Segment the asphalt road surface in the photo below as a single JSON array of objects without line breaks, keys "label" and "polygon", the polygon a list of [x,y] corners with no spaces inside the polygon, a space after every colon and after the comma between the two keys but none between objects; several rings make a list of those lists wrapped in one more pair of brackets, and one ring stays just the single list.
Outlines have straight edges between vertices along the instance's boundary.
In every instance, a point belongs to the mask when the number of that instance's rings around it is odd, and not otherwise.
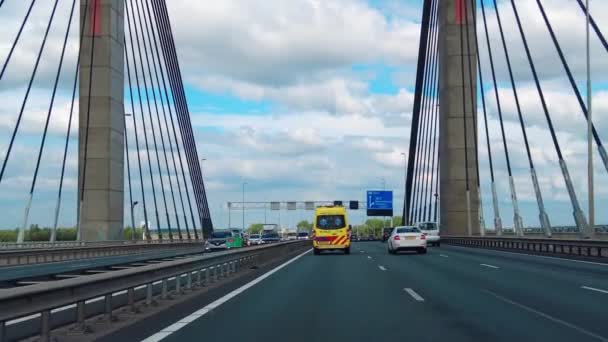
[{"label": "asphalt road surface", "polygon": [[608,265],[484,250],[445,246],[430,249],[427,255],[410,254],[388,255],[385,242],[354,243],[351,255],[333,254],[314,255],[307,253],[262,279],[257,280],[213,302],[201,302],[197,312],[183,312],[168,318],[165,326],[158,326],[159,332],[149,337],[147,341],[183,342],[188,341],[422,341],[608,341]]}]

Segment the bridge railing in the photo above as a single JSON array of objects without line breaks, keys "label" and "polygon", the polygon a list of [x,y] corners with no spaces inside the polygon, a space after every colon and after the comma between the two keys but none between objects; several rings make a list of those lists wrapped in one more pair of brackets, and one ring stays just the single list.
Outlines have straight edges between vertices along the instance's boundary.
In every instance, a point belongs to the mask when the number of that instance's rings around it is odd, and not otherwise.
[{"label": "bridge railing", "polygon": [[12,248],[0,249],[0,266],[33,264],[65,261],[101,257],[152,253],[156,253],[169,250],[192,251],[199,249],[202,250],[204,242],[201,240],[182,241],[176,240],[172,242],[168,241],[158,241],[146,242],[147,241],[129,242],[111,241],[105,242],[79,242],[72,244],[58,245],[46,247],[37,244],[35,248],[27,248],[25,245],[20,248]]},{"label": "bridge railing", "polygon": [[[41,341],[51,341],[51,329],[75,323],[78,330],[86,331],[86,319],[101,315],[110,324],[114,319],[114,311],[121,307],[129,307],[134,314],[138,312],[137,303],[151,305],[156,300],[167,299],[170,294],[179,294],[212,283],[235,273],[246,266],[261,264],[273,259],[309,249],[310,241],[294,241],[246,248],[170,261],[106,273],[97,274],[4,290],[0,290],[0,341],[26,338],[39,334]],[[39,331],[27,332],[15,327],[17,320],[27,317],[38,319],[40,324],[34,326],[39,327]],[[75,311],[75,315],[63,315],[50,319],[55,312],[66,308]],[[91,303],[102,301],[101,311],[95,309]]]},{"label": "bridge railing", "polygon": [[487,237],[447,236],[442,236],[442,242],[447,244],[471,247],[519,251],[562,256],[587,257],[598,258],[608,261],[608,241],[596,240],[541,238],[525,237],[527,238],[512,237]]},{"label": "bridge railing", "polygon": [[58,241],[54,242],[44,241],[35,241],[19,243],[9,242],[0,242],[0,251],[11,250],[39,249],[58,248],[83,247],[117,246],[129,246],[143,244],[165,244],[186,243],[190,242],[195,243],[200,243],[200,240],[190,239],[192,240],[180,240],[176,239],[174,240],[152,240],[148,241],[144,240],[123,240],[101,241],[93,241],[89,242],[79,241]]}]

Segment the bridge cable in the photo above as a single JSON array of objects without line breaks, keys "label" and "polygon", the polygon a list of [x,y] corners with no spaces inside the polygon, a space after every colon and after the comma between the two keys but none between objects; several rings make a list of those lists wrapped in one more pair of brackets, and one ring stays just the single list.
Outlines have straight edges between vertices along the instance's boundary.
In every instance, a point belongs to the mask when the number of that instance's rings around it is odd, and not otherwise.
[{"label": "bridge cable", "polygon": [[[72,22],[76,0],[72,0],[72,4],[62,48],[61,54],[56,75],[54,82],[51,98],[47,115],[37,158],[35,169],[30,188],[28,203],[25,210],[22,228],[23,232],[26,229],[31,205],[41,162],[42,155],[45,145],[50,120],[54,104],[59,81],[62,70],[65,53]],[[56,0],[54,10],[55,10],[58,2]]]},{"label": "bridge cable", "polygon": [[[467,232],[468,236],[472,236],[471,214],[469,168],[468,143],[468,133],[466,115],[466,88],[465,71],[464,48],[464,31],[461,22],[459,26],[460,36],[461,74],[462,78],[462,87],[463,117],[463,125],[464,147],[464,159],[466,198],[467,214]],[[464,1],[461,1],[458,5],[463,6],[457,10],[462,12],[465,18],[467,17],[466,6]],[[474,114],[474,108],[471,109]]]},{"label": "bridge cable", "polygon": [[[422,120],[419,124],[419,130],[421,130],[422,135],[418,137],[418,143],[416,145],[416,149],[414,175],[414,202],[412,216],[414,219],[413,224],[420,220],[422,197],[421,199],[422,185],[421,177],[422,171],[422,166],[424,162],[424,152],[426,149],[426,143],[429,132],[428,106],[430,86],[430,82],[429,78],[431,69],[430,65],[430,61],[432,58],[432,53],[433,33],[431,32],[427,41],[426,48],[422,93],[421,116]],[[429,26],[429,30],[432,30],[433,26],[434,16],[436,6],[433,6],[434,0],[432,0]]]},{"label": "bridge cable", "polygon": [[[194,194],[196,201],[201,227],[204,227],[204,217],[201,205],[200,189],[199,185],[196,181],[197,179],[193,173],[192,162],[191,142],[183,128],[186,124],[184,121],[184,116],[188,115],[184,95],[178,88],[179,81],[177,77],[177,73],[175,69],[174,58],[176,58],[175,51],[170,48],[171,45],[166,36],[171,34],[170,28],[167,28],[166,23],[168,20],[168,14],[159,9],[157,3],[152,3],[159,31],[159,36],[164,53],[163,55],[167,71],[176,109],[176,116],[180,127],[180,131],[187,163]],[[195,223],[193,227],[195,235],[195,239],[198,239],[198,234]],[[162,35],[161,32],[167,32],[167,35]],[[190,201],[190,196],[187,194],[188,201]]]},{"label": "bridge cable", "polygon": [[[508,145],[507,144],[501,105],[500,98],[495,70],[493,57],[488,28],[484,2],[485,1],[481,0],[482,15],[484,24],[484,29],[490,64],[495,97],[496,99],[497,109],[501,131],[501,136],[505,155],[506,163],[509,179],[512,179],[512,171],[509,154]],[[510,187],[512,203],[514,207],[514,222],[518,221],[516,218],[518,214],[517,213],[515,201],[516,197],[514,193],[515,190],[513,186]],[[497,233],[498,236],[502,235],[502,227]],[[512,181],[509,185],[514,184]]]},{"label": "bridge cable", "polygon": [[[600,29],[591,15],[589,15],[590,23],[592,26],[597,35],[605,49],[608,53],[608,42],[602,33]],[[579,6],[585,15],[587,14],[587,10],[586,7],[581,0],[577,0]]]},{"label": "bridge cable", "polygon": [[[543,6],[540,0],[536,0],[544,20],[556,49],[569,80],[571,86],[574,91],[583,114],[586,120],[588,117],[588,113],[586,105],[579,90],[575,79],[567,61],[547,15]],[[608,172],[608,154],[602,143],[601,139],[593,123],[592,133],[596,143],[606,171]]]},{"label": "bridge cable", "polygon": [[[91,34],[91,54],[89,68],[88,88],[86,118],[85,138],[84,149],[84,155],[82,160],[83,166],[81,188],[80,190],[77,221],[77,241],[80,241],[82,237],[82,211],[84,204],[84,198],[86,182],[88,147],[90,123],[91,102],[90,100],[92,92],[93,76],[93,70],[95,51],[96,34]],[[91,22],[92,26],[90,27],[93,29],[97,27],[99,0],[93,0],[93,8],[92,14],[93,18]]]},{"label": "bridge cable", "polygon": [[[518,12],[515,3],[511,0],[511,4],[514,12],[518,27],[520,33],[523,41],[526,54],[533,76],[547,122],[551,135],[553,143],[559,159],[560,166],[573,208],[573,213],[576,224],[582,234],[588,234],[589,227],[580,207],[568,170],[567,165],[563,157],[547,105],[542,88],[530,50],[528,43],[523,30]],[[539,207],[542,203],[542,197],[539,201]],[[536,177],[535,173],[532,177]],[[540,193],[540,189],[536,190]],[[549,235],[550,233],[550,225],[549,227]]]},{"label": "bridge cable", "polygon": [[[49,32],[53,22],[56,11],[58,0],[55,1],[45,32],[41,45],[38,52],[36,60],[23,101],[22,102],[21,107],[11,138],[3,163],[2,169],[0,172],[0,183],[2,180],[12,149],[25,109],[34,81],[36,77],[42,54],[46,45]],[[18,235],[17,242],[21,244],[24,240],[25,230],[25,221],[20,229]],[[26,208],[26,212],[24,215],[24,222],[26,219],[26,217],[29,212],[29,208]],[[30,194],[29,202],[31,205],[31,192]]]},{"label": "bridge cable", "polygon": [[428,221],[427,209],[430,216],[430,208],[427,200],[429,197],[428,195],[431,190],[431,177],[429,177],[429,172],[431,155],[434,151],[434,145],[431,149],[431,144],[436,134],[435,115],[434,115],[436,106],[435,105],[436,96],[435,92],[437,88],[438,78],[438,61],[438,26],[437,22],[438,20],[437,5],[435,2],[431,26],[433,33],[431,37],[431,48],[432,54],[429,68],[431,69],[430,76],[429,89],[427,105],[427,109],[429,124],[429,133],[427,137],[426,149],[424,159],[423,169],[424,197],[422,201],[424,208],[419,216],[421,221]]},{"label": "bridge cable", "polygon": [[[469,28],[468,9],[468,0],[464,0],[464,20],[466,37],[467,51],[467,57],[469,72],[469,85],[471,105],[474,136],[473,143],[474,143],[475,159],[476,181],[478,200],[478,216],[480,233],[481,237],[485,235],[485,220],[483,210],[483,206],[480,176],[478,138],[477,107],[476,94],[477,96],[477,88],[473,86],[476,75],[474,78],[473,73],[474,64],[472,61],[473,58],[477,59],[477,55],[473,55],[471,52],[471,37]],[[472,2],[471,7],[473,27],[476,29],[476,4]],[[475,41],[477,44],[477,39],[476,32],[474,32]]]},{"label": "bridge cable", "polygon": [[[505,56],[512,90],[514,97],[520,126],[523,135],[527,158],[529,163],[530,172],[539,209],[539,220],[542,227],[546,234],[551,235],[551,227],[548,216],[545,211],[541,192],[531,153],[526,129],[522,113],[517,89],[514,78],[509,52],[507,47],[500,15],[496,0],[494,0],[495,10],[503,49]],[[516,221],[515,223],[515,227],[518,234],[523,235],[523,223]],[[511,177],[510,182],[515,183]],[[517,214],[515,219],[520,219],[521,217],[517,218]],[[514,205],[517,203],[515,198]]]},{"label": "bridge cable", "polygon": [[[139,141],[139,134],[137,128],[136,114],[134,101],[132,80],[131,76],[130,63],[126,39],[126,34],[123,39],[124,41],[127,76],[128,82],[133,124],[137,155],[139,176],[140,180],[140,185],[142,197],[142,203],[145,223],[144,226],[144,231],[145,237],[148,242],[151,240],[148,224],[148,217],[146,200],[144,184]],[[132,217],[134,216],[133,211],[134,203],[131,198],[131,207]],[[128,134],[125,129],[125,138]],[[129,29],[129,34],[131,37],[130,27]],[[129,153],[128,146],[127,147],[127,154]],[[135,61],[135,57],[133,55],[133,61]]]},{"label": "bridge cable", "polygon": [[192,182],[195,187],[195,194],[197,198],[197,206],[199,209],[202,226],[205,234],[209,234],[213,227],[211,220],[205,192],[204,185],[192,129],[192,125],[190,121],[187,103],[185,99],[185,92],[183,86],[183,82],[175,48],[175,43],[171,34],[171,28],[165,1],[159,1],[154,3],[158,7],[154,9],[159,13],[155,14],[162,19],[166,34],[166,36],[160,36],[166,40],[166,45],[169,56],[168,60],[174,73],[173,77],[172,87],[180,100],[182,109],[179,118],[182,137],[185,143]]},{"label": "bridge cable", "polygon": [[409,150],[407,162],[406,187],[404,202],[403,219],[403,224],[412,224],[411,210],[412,200],[412,189],[414,173],[414,167],[415,163],[419,124],[424,71],[425,67],[427,50],[426,51],[429,33],[429,24],[431,8],[431,0],[425,0],[423,6],[423,11],[421,23],[421,31],[419,43],[419,51],[417,65],[417,70],[412,118],[412,124],[411,126]]},{"label": "bridge cable", "polygon": [[[84,15],[83,22],[80,31],[80,35],[77,61],[74,76],[74,80],[72,88],[72,96],[71,100],[70,111],[66,133],[60,178],[56,203],[53,228],[50,239],[51,242],[55,242],[59,216],[60,212],[62,199],[66,165],[68,151],[71,132],[72,121],[74,112],[76,93],[78,85],[80,62],[82,55],[82,50],[81,48],[83,44],[84,32],[87,22],[87,15]],[[85,2],[84,13],[88,13],[89,7],[88,8],[89,2]]]},{"label": "bridge cable", "polygon": [[[479,51],[479,43],[477,34],[475,34],[476,55],[481,93],[481,97],[484,121],[486,141],[486,145],[488,154],[491,182],[491,189],[493,202],[494,220],[494,227],[496,232],[502,231],[502,222],[500,215],[496,189],[492,151],[490,141],[487,114],[487,109],[485,97],[485,89]],[[477,28],[477,16],[473,14],[473,26]],[[472,4],[476,0],[471,0]],[[480,178],[478,173],[478,180]]]},{"label": "bridge cable", "polygon": [[[125,3],[126,17],[128,22],[130,41],[134,63],[135,78],[137,87],[139,104],[140,105],[141,117],[144,135],[150,180],[152,185],[153,200],[157,227],[158,238],[162,241],[162,233],[158,208],[155,184],[153,174],[153,170],[150,151],[149,142],[146,126],[145,113],[139,80],[139,74],[137,66],[137,62],[135,59],[135,52],[131,24],[131,16],[130,12],[134,13],[132,1],[128,1],[131,9],[129,12],[129,6]],[[135,17],[133,20],[133,26],[135,29],[135,36],[138,48],[139,59],[142,70],[142,78],[146,95],[149,112],[149,116],[151,117],[151,109],[150,107],[147,82],[143,65],[143,58],[140,44],[138,31],[136,29]],[[147,221],[145,225],[149,225]]]},{"label": "bridge cable", "polygon": [[32,0],[28,9],[25,17],[22,22],[19,30],[18,31],[17,35],[14,40],[8,55],[4,63],[1,71],[0,72],[0,80],[2,80],[8,64],[11,59],[12,56],[15,48],[21,36],[24,27],[27,22],[30,15],[33,7],[36,1],[37,0]]},{"label": "bridge cable", "polygon": [[[173,187],[170,176],[170,170],[166,150],[163,131],[158,107],[158,103],[156,95],[154,79],[150,65],[150,60],[144,28],[146,24],[145,13],[143,21],[142,18],[139,3],[139,1],[134,1],[137,9],[138,20],[140,27],[144,49],[144,54],[146,58],[146,64],[150,81],[151,90],[158,127],[161,142],[161,146],[164,154],[165,167],[169,178],[169,187],[174,200]],[[163,178],[161,160],[158,150],[158,146],[156,138],[156,133],[154,127],[154,119],[152,116],[152,111],[150,111],[150,119],[153,135],[159,175],[161,186],[162,195],[165,211],[165,218],[167,222],[169,231],[169,237],[172,242],[173,240],[172,226],[170,218],[168,206],[166,197],[165,186]],[[178,222],[178,238],[182,240],[181,230]],[[156,72],[156,67],[153,59],[152,63],[154,66]],[[162,95],[161,98],[161,104],[164,111],[164,106],[162,103]],[[176,206],[173,211],[177,212]],[[150,39],[148,30],[148,40]],[[158,80],[157,72],[156,74],[157,80]]]},{"label": "bridge cable", "polygon": [[4,158],[2,167],[0,171],[0,182],[2,182],[4,174],[6,170],[7,163],[10,157],[15,138],[16,138],[24,112],[37,72],[40,62],[43,50],[44,50],[50,27],[53,21],[54,13],[55,15],[56,4],[55,4],[49,21],[47,25],[46,31],[37,54],[35,65],[31,75],[29,81],[24,98],[22,102],[20,111],[17,118],[15,126],[13,130],[9,144]]},{"label": "bridge cable", "polygon": [[[167,88],[164,70],[161,58],[161,53],[159,49],[155,29],[155,25],[152,25],[152,19],[150,23],[152,35],[156,52],[157,61],[159,66],[165,97],[167,104],[173,135],[171,135],[167,123],[165,116],[165,123],[167,126],[167,130],[169,133],[169,140],[170,150],[174,151],[171,140],[172,136],[175,142],[175,146],[179,159],[180,170],[181,170],[186,195],[189,192],[185,176],[183,162],[181,156],[179,144],[173,118],[173,113],[171,109],[171,101],[169,98],[169,93]],[[178,169],[175,158],[175,153],[172,153],[172,159],[175,171],[179,191],[179,195],[188,239],[191,239],[189,228],[188,220],[185,207],[180,180],[178,173]],[[187,196],[193,227],[195,227],[195,221],[189,196]],[[150,18],[152,17],[148,0],[145,3],[147,12]],[[158,23],[155,19],[156,27],[158,27]]]}]

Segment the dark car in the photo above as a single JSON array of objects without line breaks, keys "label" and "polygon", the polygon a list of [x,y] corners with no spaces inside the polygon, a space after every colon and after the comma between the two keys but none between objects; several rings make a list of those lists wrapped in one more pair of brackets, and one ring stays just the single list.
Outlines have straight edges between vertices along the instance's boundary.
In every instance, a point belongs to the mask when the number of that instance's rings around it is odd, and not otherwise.
[{"label": "dark car", "polygon": [[211,238],[206,241],[205,246],[205,250],[210,251],[215,250],[219,250],[228,249],[227,239],[232,237],[231,231],[214,231],[211,236]]},{"label": "dark car", "polygon": [[279,234],[274,232],[272,233],[264,233],[262,236],[262,242],[266,244],[269,243],[279,242],[280,240]]},{"label": "dark car", "polygon": [[394,228],[392,227],[390,228],[385,228],[383,229],[382,242],[386,242],[390,236]]}]

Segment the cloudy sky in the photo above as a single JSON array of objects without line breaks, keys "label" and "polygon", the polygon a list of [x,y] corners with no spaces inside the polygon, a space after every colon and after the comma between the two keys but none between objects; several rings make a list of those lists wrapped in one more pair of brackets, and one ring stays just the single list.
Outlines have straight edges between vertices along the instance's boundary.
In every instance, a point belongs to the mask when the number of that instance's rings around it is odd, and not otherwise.
[{"label": "cloudy sky", "polygon": [[[395,210],[400,212],[403,204],[403,156],[408,147],[421,13],[420,0],[290,0],[286,1],[244,0],[203,1],[171,0],[168,4],[189,103],[199,155],[207,159],[203,166],[212,217],[217,227],[228,225],[227,201],[240,201],[243,180],[247,181],[246,200],[257,201],[364,199],[366,189],[382,188],[382,178],[395,193]],[[561,145],[583,209],[587,209],[585,123],[534,0],[517,1]],[[71,1],[60,0],[56,19],[32,94],[0,189],[0,205],[4,211],[3,226],[15,226],[21,223],[53,80]],[[572,224],[571,207],[516,26],[509,1],[499,0],[498,6],[505,28],[524,116],[546,205],[553,224]],[[22,40],[0,84],[3,105],[0,109],[0,156],[4,157],[53,1],[45,1],[33,7],[32,24],[25,27]],[[536,201],[532,190],[527,161],[494,14],[494,6],[488,6],[489,26],[514,173],[525,225],[538,225]],[[73,69],[62,77],[57,101],[59,109],[50,124],[50,136],[29,222],[51,223],[68,117]],[[584,18],[575,0],[544,0],[545,7],[581,88],[584,84]],[[489,87],[483,90],[488,102],[489,127],[495,163],[501,214],[506,225],[512,224],[512,213],[494,93]],[[593,39],[594,112],[602,139],[608,139],[608,58],[598,39]],[[4,61],[28,7],[25,1],[8,0],[0,11],[0,48],[0,62]],[[73,225],[75,214],[75,153],[71,149],[61,223]],[[596,190],[599,222],[608,223],[608,174],[596,153]],[[485,212],[490,224],[488,153],[485,148],[479,149]],[[608,3],[593,0],[592,11],[603,31],[608,33]],[[485,84],[491,86],[486,44],[483,38],[480,45]],[[76,35],[69,40],[66,67],[75,68]],[[283,213],[282,223],[310,217],[309,213]],[[247,212],[247,223],[264,221],[263,210]],[[355,213],[355,223],[365,220],[363,213]],[[241,221],[240,213],[232,213],[232,223]],[[278,221],[278,213],[269,213],[268,221]]]}]

